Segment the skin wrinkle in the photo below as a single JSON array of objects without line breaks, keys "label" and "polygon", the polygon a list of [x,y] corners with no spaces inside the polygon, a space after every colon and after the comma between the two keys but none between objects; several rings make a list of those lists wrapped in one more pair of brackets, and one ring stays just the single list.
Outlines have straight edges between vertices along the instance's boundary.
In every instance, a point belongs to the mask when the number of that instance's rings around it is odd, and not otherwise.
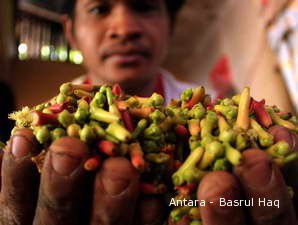
[{"label": "skin wrinkle", "polygon": [[[281,188],[282,183],[282,179],[281,174],[278,174],[279,168],[271,162],[266,162],[271,164],[272,170],[271,177],[267,185],[262,188],[256,188],[249,186],[247,181],[247,185],[244,185],[244,189],[246,189],[246,198],[253,198],[257,199],[259,197],[264,197],[280,200],[280,209],[275,208],[269,211],[266,207],[261,207],[259,211],[255,208],[251,208],[251,214],[255,215],[252,218],[253,224],[257,225],[261,225],[265,224],[272,225],[280,224],[285,225],[294,225],[293,222],[295,216],[291,214],[292,212],[291,208],[292,206],[286,188]],[[238,171],[238,175],[243,183],[243,179],[241,173],[242,173]],[[249,165],[247,169],[247,167],[242,168],[243,171],[249,169]],[[278,189],[278,192],[274,191]]]},{"label": "skin wrinkle", "polygon": [[290,223],[291,221],[290,222],[287,218],[289,217],[285,209],[282,211],[274,211],[279,213],[276,213],[271,217],[268,216],[268,214],[259,216],[254,222],[255,222],[255,225],[275,225],[278,223],[275,221],[289,221],[285,224],[283,223],[282,225],[295,225]]},{"label": "skin wrinkle", "polygon": [[[50,147],[50,154],[48,154],[45,160],[42,182],[40,190],[36,216],[34,224],[38,225],[45,224],[45,225],[52,224],[58,225],[62,220],[64,224],[72,225],[76,224],[83,225],[88,219],[87,211],[90,210],[90,199],[89,194],[90,192],[88,187],[91,186],[89,180],[90,177],[83,168],[83,163],[88,156],[86,146],[81,146],[82,148],[78,145],[79,140],[67,139],[63,146],[59,144],[62,142],[57,142]],[[81,163],[73,172],[70,176],[62,176],[56,173],[52,167],[51,158],[51,154],[53,153],[61,155],[67,155],[80,161]],[[65,153],[66,149],[64,148],[71,148],[74,155]],[[56,190],[60,187],[64,189],[60,192]]]},{"label": "skin wrinkle", "polygon": [[34,149],[37,143],[35,143],[32,141],[33,140],[29,138],[25,135],[19,134],[15,134],[14,136],[13,134],[12,141],[13,143],[13,139],[16,137],[20,137],[24,138],[27,142],[28,143],[31,145],[32,149]]},{"label": "skin wrinkle", "polygon": [[[133,216],[135,212],[135,206],[137,198],[138,186],[138,177],[139,175],[129,163],[127,159],[121,158],[113,158],[115,159],[110,159],[104,163],[101,172],[97,174],[96,180],[94,185],[95,189],[95,194],[93,200],[92,222],[91,223],[92,225],[103,224],[109,225],[124,224],[132,224]],[[125,173],[124,175],[129,182],[128,187],[118,195],[109,195],[104,189],[102,179],[105,179],[113,171],[118,173]],[[111,178],[118,179],[118,174]],[[122,176],[119,174],[119,179]]]},{"label": "skin wrinkle", "polygon": [[50,211],[60,211],[65,212],[70,211],[76,207],[73,206],[73,202],[65,201],[61,200],[56,202],[52,200],[44,193],[43,188],[41,188],[39,194],[39,198],[37,208],[43,208],[50,209]]},{"label": "skin wrinkle", "polygon": [[[81,169],[83,164],[84,164],[84,160],[82,160],[82,157],[75,156],[68,154],[65,152],[55,152],[51,151],[50,154],[50,160],[52,163],[52,154],[54,154],[62,156],[66,156],[74,159],[78,161],[80,161],[79,165],[75,168],[73,172],[72,171],[69,175],[65,175],[62,177],[67,177],[71,178],[75,176],[77,172]],[[55,171],[55,168],[54,170],[51,162],[51,168],[53,169],[52,172],[53,172],[59,176],[63,176],[59,174]]]},{"label": "skin wrinkle", "polygon": [[16,222],[17,220],[13,218],[13,216],[8,211],[5,207],[1,206],[0,215],[0,225],[21,225],[20,223]]},{"label": "skin wrinkle", "polygon": [[100,187],[103,187],[101,188],[100,188],[103,194],[109,196],[109,198],[120,198],[124,196],[126,194],[127,194],[128,191],[130,191],[130,189],[134,184],[135,186],[135,183],[130,181],[129,180],[129,185],[120,193],[116,195],[112,195],[108,194],[103,183],[102,179],[100,179]]},{"label": "skin wrinkle", "polygon": [[[47,197],[45,193],[41,190],[40,189],[39,195],[39,199],[37,207],[37,210],[41,212],[37,216],[34,221],[34,224],[48,224],[48,218],[43,215],[45,215],[51,214],[49,215],[55,217],[55,221],[62,221],[65,225],[67,221],[72,222],[73,225],[73,221],[79,221],[79,217],[81,210],[81,206],[76,204],[72,200],[71,202],[67,200],[63,201],[56,202]],[[68,215],[72,215],[71,217]]]},{"label": "skin wrinkle", "polygon": [[[19,162],[32,157],[37,155],[41,152],[40,151],[38,147],[38,143],[33,141],[33,140],[25,135],[20,134],[16,134],[14,135],[13,135],[12,139],[9,144],[8,147],[8,151],[11,156],[15,162]],[[12,148],[13,142],[15,137],[21,137],[25,139],[27,143],[31,146],[31,151],[26,155],[22,157],[18,158],[12,154]]]},{"label": "skin wrinkle", "polygon": [[[19,212],[15,209],[13,207],[9,207],[12,205],[10,204],[8,204],[3,198],[3,196],[1,196],[0,205],[0,225],[21,225],[28,224],[28,223],[30,219],[30,225],[33,218],[24,217],[24,214],[25,216],[27,212]],[[25,222],[24,219],[22,222],[20,218],[24,218],[25,218]],[[26,206],[23,207],[26,208]]]},{"label": "skin wrinkle", "polygon": [[[0,213],[7,215],[7,220],[9,221],[13,220],[13,224],[28,224],[28,221],[32,222],[33,213],[32,211],[35,207],[37,199],[37,196],[29,195],[23,196],[26,192],[25,185],[23,185],[26,179],[18,179],[18,177],[10,173],[17,171],[21,171],[22,175],[32,181],[32,184],[39,182],[37,170],[35,164],[30,160],[30,156],[23,157],[18,160],[15,159],[11,153],[9,150],[5,155],[3,163],[7,165],[6,170],[2,170],[9,173],[6,175],[6,179],[4,184],[8,185],[5,189],[5,193],[1,192],[1,202],[2,208],[5,212]],[[27,140],[27,143],[35,145],[26,135],[17,135],[21,136]],[[35,193],[34,189],[35,188],[31,186],[32,193]],[[24,210],[19,210],[22,208]],[[8,223],[5,221],[6,225]]]}]

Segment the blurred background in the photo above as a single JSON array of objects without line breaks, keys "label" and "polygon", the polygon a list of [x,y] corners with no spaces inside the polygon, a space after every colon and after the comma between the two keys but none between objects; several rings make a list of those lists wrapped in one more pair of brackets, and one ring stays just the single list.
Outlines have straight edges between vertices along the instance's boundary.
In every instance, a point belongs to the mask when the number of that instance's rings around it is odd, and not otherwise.
[{"label": "blurred background", "polygon": [[[239,91],[246,86],[251,87],[252,95],[259,100],[265,98],[268,104],[276,104],[285,111],[298,112],[298,2],[293,0],[189,0],[179,16],[169,55],[165,63],[165,67],[175,74],[178,79],[193,82],[204,86],[213,93],[214,97],[225,97]],[[6,119],[7,113],[26,105],[32,106],[48,99],[55,95],[60,84],[70,80],[84,73],[82,65],[83,59],[80,53],[74,50],[70,49],[64,37],[60,19],[64,1],[60,0],[0,0],[0,13],[1,17],[0,26],[0,91],[0,127],[8,127]],[[1,141],[5,139],[7,131],[3,128],[0,132]]]}]

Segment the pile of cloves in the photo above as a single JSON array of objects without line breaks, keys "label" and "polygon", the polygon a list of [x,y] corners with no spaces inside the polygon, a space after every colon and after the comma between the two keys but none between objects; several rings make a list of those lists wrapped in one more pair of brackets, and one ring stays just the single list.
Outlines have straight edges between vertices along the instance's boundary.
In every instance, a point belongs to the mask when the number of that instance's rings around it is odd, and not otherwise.
[{"label": "pile of cloves", "polygon": [[[32,159],[37,165],[41,169],[48,146],[54,141],[65,136],[77,138],[89,145],[91,157],[85,162],[85,169],[92,171],[97,170],[105,158],[119,156],[127,157],[135,168],[141,172],[141,192],[145,194],[162,194],[167,197],[172,195],[176,199],[195,199],[195,192],[202,178],[209,172],[219,170],[232,171],[233,167],[242,163],[242,152],[251,147],[258,148],[269,154],[275,162],[281,166],[298,159],[298,153],[293,151],[285,141],[275,142],[273,137],[268,131],[269,127],[276,125],[283,126],[294,132],[298,133],[298,120],[296,116],[281,111],[275,106],[266,106],[264,100],[259,102],[251,97],[249,88],[245,88],[241,94],[213,102],[203,87],[183,90],[180,99],[173,99],[170,104],[164,106],[164,98],[160,95],[155,93],[150,97],[129,96],[122,91],[119,85],[109,86],[75,85],[70,83],[66,83],[61,85],[59,94],[49,101],[32,108],[25,107],[21,111],[10,114],[10,118],[16,121],[16,129],[25,127],[33,130],[35,137],[45,150],[39,155]],[[170,214],[170,220],[176,222],[182,219],[187,219],[191,225],[201,224],[199,208],[185,206],[173,208]]]}]

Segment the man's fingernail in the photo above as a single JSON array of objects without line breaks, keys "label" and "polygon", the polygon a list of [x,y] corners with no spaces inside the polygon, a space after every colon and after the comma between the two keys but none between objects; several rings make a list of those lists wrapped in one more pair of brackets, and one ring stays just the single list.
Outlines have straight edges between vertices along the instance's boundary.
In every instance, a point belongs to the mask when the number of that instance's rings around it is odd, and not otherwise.
[{"label": "man's fingernail", "polygon": [[124,163],[123,160],[118,160],[114,159],[114,160],[107,161],[107,163],[103,166],[103,170],[101,174],[101,179],[103,186],[104,189],[107,194],[113,196],[119,195],[127,190],[127,189],[130,185],[133,179],[136,179],[134,175],[131,171],[131,168],[128,167],[129,164]]},{"label": "man's fingernail", "polygon": [[81,159],[67,154],[65,153],[51,151],[51,159],[53,168],[56,172],[57,173],[63,176],[67,176],[71,175],[76,168],[80,165],[81,161]]},{"label": "man's fingernail", "polygon": [[254,189],[259,189],[264,187],[270,183],[272,176],[273,173],[272,164],[270,161],[259,161],[249,167],[250,168],[245,169],[245,171],[242,175],[242,179],[243,179],[245,183],[246,181],[248,186]]},{"label": "man's fingernail", "polygon": [[16,135],[17,136],[13,136],[12,141],[12,145],[11,150],[13,155],[17,158],[22,158],[28,155],[29,155],[30,151],[32,150],[33,146],[24,136]]},{"label": "man's fingernail", "polygon": [[120,195],[122,193],[126,190],[130,183],[130,180],[123,178],[122,178],[104,177],[102,180],[106,193],[112,196]]},{"label": "man's fingernail", "polygon": [[227,215],[231,216],[237,213],[234,207],[226,206],[221,205],[221,199],[230,200],[240,199],[240,190],[239,185],[235,178],[231,175],[226,172],[220,171],[216,171],[206,176],[206,179],[203,180],[199,189],[199,198],[204,199],[211,209],[213,211],[220,215]]},{"label": "man's fingernail", "polygon": [[210,206],[212,209],[212,210],[221,215],[233,214],[233,210],[234,211],[232,207],[226,206],[221,205],[221,199],[225,199],[226,201],[231,200],[237,199],[240,196],[236,196],[235,192],[237,192],[237,190],[233,190],[232,188],[227,189],[221,185],[216,184],[218,185],[216,186],[210,187],[209,191],[210,190],[212,190],[213,195],[212,193],[209,197],[208,195],[207,204],[210,204]]}]

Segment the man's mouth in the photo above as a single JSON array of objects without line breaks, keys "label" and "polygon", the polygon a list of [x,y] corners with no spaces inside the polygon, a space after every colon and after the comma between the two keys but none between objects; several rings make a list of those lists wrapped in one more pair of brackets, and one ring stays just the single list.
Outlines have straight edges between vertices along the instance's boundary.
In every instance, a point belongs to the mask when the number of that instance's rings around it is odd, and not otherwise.
[{"label": "man's mouth", "polygon": [[102,61],[111,60],[120,65],[126,65],[139,64],[147,60],[151,57],[151,54],[149,50],[145,48],[121,48],[117,49],[113,49],[108,51],[104,54],[102,56]]}]

